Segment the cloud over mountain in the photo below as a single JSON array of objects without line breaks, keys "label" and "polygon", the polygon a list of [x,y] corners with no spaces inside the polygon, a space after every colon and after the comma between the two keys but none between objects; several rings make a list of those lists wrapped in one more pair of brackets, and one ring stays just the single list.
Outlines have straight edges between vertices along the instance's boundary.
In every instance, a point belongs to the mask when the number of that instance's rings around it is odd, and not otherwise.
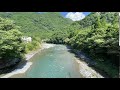
[{"label": "cloud over mountain", "polygon": [[74,12],[70,12],[64,17],[72,19],[74,21],[78,21],[83,19],[84,17],[85,19],[85,15],[81,12],[76,12],[72,13]]}]

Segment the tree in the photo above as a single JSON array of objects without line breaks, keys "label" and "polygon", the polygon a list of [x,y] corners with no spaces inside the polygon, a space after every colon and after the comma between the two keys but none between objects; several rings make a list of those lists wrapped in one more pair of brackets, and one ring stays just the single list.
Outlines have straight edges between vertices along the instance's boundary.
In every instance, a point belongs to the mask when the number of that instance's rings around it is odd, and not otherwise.
[{"label": "tree", "polygon": [[8,19],[4,19],[0,18],[0,27],[1,25],[0,30],[0,61],[4,62],[9,61],[11,61],[17,58],[18,59],[23,59],[24,57],[25,48],[23,42],[22,44],[21,36],[22,38],[22,33],[18,30],[16,28],[17,26],[13,24],[13,21],[11,21]]},{"label": "tree", "polygon": [[101,26],[102,26],[100,21],[100,17],[97,17],[97,19],[95,23],[95,28],[101,28]]}]

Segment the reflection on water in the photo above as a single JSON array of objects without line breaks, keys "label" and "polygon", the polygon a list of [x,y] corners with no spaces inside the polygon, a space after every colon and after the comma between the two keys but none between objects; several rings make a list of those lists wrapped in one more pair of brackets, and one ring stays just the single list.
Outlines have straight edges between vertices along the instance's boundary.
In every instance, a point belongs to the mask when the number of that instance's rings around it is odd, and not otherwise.
[{"label": "reflection on water", "polygon": [[31,67],[26,73],[21,76],[21,77],[28,78],[76,78],[80,77],[79,71],[78,70],[78,66],[76,62],[74,60],[74,54],[70,54],[72,53],[68,52],[69,48],[68,50],[67,47],[63,45],[55,45],[57,46],[41,51],[43,52],[39,53],[32,58],[33,65]]}]

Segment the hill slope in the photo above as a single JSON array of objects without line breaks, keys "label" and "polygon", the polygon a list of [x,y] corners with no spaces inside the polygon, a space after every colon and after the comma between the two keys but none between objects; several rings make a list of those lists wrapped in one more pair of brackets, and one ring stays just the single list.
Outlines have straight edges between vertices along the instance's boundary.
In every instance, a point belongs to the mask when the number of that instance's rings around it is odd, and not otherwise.
[{"label": "hill slope", "polygon": [[0,17],[7,18],[9,18],[15,21],[16,25],[20,26],[22,28],[19,30],[25,33],[25,35],[29,35],[32,36],[30,35],[39,36],[41,38],[45,38],[50,36],[53,30],[54,31],[59,31],[64,30],[63,28],[68,25],[72,23],[72,20],[64,18],[59,14],[61,13],[56,12],[52,13],[54,12],[48,12],[40,14],[36,12],[0,12]]},{"label": "hill slope", "polygon": [[93,12],[87,16],[82,20],[81,21],[77,21],[83,28],[91,26],[93,26],[96,22],[99,16],[100,20],[106,20],[108,24],[109,23],[113,23],[114,19],[117,18],[118,20],[118,16],[119,17],[117,12]]}]

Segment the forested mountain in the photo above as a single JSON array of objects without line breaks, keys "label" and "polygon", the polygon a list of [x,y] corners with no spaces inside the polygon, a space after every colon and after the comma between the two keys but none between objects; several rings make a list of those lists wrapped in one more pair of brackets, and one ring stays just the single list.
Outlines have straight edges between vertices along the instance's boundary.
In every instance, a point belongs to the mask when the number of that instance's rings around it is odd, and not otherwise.
[{"label": "forested mountain", "polygon": [[[29,50],[31,50],[35,46],[39,46],[38,40],[39,41],[47,38],[46,42],[54,43],[59,44],[65,44],[69,45],[74,49],[78,51],[81,51],[87,54],[96,64],[92,66],[98,69],[103,71],[108,75],[111,77],[118,77],[119,63],[119,50],[118,52],[119,46],[118,47],[119,41],[119,19],[118,13],[114,12],[94,12],[85,17],[83,20],[74,22],[72,20],[64,18],[57,12],[48,12],[40,14],[36,12],[0,12],[0,17],[4,18],[5,22],[4,21],[3,19],[0,19],[0,34],[4,36],[8,42],[9,37],[7,38],[5,34],[1,34],[2,33],[6,33],[10,34],[9,31],[12,34],[15,32],[14,29],[19,29],[23,34],[24,35],[28,36],[32,36],[34,38],[35,42],[32,43],[27,45]],[[0,46],[1,44],[0,50],[4,50],[1,48],[5,48],[9,53],[9,49],[13,48],[11,47],[6,47],[3,43],[4,39],[2,38],[0,41]],[[3,56],[4,54],[3,52],[1,53],[0,51],[0,60]],[[17,39],[20,39],[19,34],[18,35],[19,38],[16,38],[15,42],[22,44],[20,43],[22,42],[17,42]],[[7,19],[5,19],[6,18],[8,18],[15,21],[10,21]],[[8,31],[5,31],[9,29],[13,29],[14,30]],[[5,44],[7,44],[6,40]],[[14,35],[10,36],[13,37],[13,36]],[[36,38],[39,37],[39,39]]]},{"label": "forested mountain", "polygon": [[7,18],[14,20],[15,24],[21,27],[20,30],[22,32],[26,35],[30,35],[30,36],[32,35],[37,36],[41,38],[45,38],[51,36],[52,31],[54,32],[58,31],[62,31],[64,30],[63,28],[68,25],[72,23],[72,20],[68,19],[62,17],[59,12],[48,12],[40,14],[41,13],[33,12],[0,12],[0,17]]},{"label": "forested mountain", "polygon": [[103,24],[103,26],[106,20],[107,23],[111,23],[112,24],[115,18],[116,19],[118,20],[118,16],[119,17],[117,12],[92,12],[92,13],[87,16],[87,17],[80,21],[77,21],[83,28],[91,26],[91,27],[95,25],[96,21],[98,18],[99,16],[99,18]]}]

